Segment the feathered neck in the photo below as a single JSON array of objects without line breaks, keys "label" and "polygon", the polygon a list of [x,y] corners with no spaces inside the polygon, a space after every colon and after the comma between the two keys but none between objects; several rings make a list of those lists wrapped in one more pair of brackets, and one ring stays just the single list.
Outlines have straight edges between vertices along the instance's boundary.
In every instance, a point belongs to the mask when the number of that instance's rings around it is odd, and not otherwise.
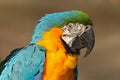
[{"label": "feathered neck", "polygon": [[60,38],[62,35],[62,30],[59,28],[51,28],[53,29],[48,30],[50,31],[44,32],[42,39],[35,44],[37,44],[44,47],[46,50],[46,57],[44,65],[44,69],[42,77],[42,80],[74,80],[75,74],[74,75],[74,70],[76,66],[77,62],[77,54],[76,56],[72,56],[67,53]]},{"label": "feathered neck", "polygon": [[63,49],[64,49],[64,45],[63,47],[62,42],[60,38],[61,38],[62,34],[62,30],[59,28],[53,27],[55,28],[53,28],[48,31],[43,33],[43,35],[42,39],[36,42],[36,44],[37,44],[44,47],[47,51],[54,51],[55,50],[56,51],[58,47],[58,46]]}]

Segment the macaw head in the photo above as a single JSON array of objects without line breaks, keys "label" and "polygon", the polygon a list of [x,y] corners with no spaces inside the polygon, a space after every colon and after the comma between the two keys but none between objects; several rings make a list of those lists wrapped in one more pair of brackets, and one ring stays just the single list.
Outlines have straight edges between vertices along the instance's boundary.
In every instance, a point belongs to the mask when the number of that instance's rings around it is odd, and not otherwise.
[{"label": "macaw head", "polygon": [[81,49],[86,48],[87,48],[85,56],[87,56],[92,50],[94,46],[95,38],[92,26],[93,26],[92,22],[88,15],[85,13],[81,11],[76,10],[72,10],[72,11],[59,12],[59,13],[48,14],[46,15],[38,21],[38,23],[34,31],[34,35],[33,35],[31,43],[35,43],[36,41],[41,40],[43,32],[44,32],[50,29],[55,26],[61,28],[61,29],[63,32],[62,37],[61,35],[61,40],[63,43],[63,44],[68,52],[69,53],[73,55],[80,54]]}]

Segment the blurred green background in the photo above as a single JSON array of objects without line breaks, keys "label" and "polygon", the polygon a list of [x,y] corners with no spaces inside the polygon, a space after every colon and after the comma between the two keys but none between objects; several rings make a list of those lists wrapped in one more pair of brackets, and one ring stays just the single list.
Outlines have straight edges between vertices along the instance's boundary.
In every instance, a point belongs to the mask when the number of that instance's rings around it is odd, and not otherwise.
[{"label": "blurred green background", "polygon": [[2,59],[9,54],[10,51],[16,48],[21,47],[26,45],[30,42],[34,27],[36,24],[38,19],[42,16],[47,13],[51,13],[56,12],[69,10],[76,9],[81,10],[87,13],[91,18],[93,20],[95,33],[96,37],[96,41],[95,46],[91,54],[87,58],[83,58],[83,53],[79,58],[79,80],[120,80],[120,0],[0,0],[0,59]]}]

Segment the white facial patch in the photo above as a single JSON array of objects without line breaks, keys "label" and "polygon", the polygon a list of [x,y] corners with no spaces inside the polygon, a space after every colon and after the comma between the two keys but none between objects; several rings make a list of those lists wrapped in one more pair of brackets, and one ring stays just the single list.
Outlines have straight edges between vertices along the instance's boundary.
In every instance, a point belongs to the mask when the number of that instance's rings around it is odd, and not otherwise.
[{"label": "white facial patch", "polygon": [[66,45],[67,43],[70,48],[72,45],[73,40],[74,42],[75,37],[80,36],[84,33],[87,27],[85,25],[77,23],[68,23],[70,24],[66,25],[62,28],[63,32],[62,38],[66,43]]}]

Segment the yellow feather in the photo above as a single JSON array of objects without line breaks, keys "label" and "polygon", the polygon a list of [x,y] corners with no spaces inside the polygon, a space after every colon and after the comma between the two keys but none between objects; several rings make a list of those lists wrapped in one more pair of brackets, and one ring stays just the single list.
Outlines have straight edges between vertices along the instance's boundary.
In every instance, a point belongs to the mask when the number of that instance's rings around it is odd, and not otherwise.
[{"label": "yellow feather", "polygon": [[46,50],[47,51],[46,56],[44,67],[43,76],[42,75],[42,80],[74,80],[74,69],[77,63],[77,56],[68,55],[68,54],[65,49],[63,45],[61,44],[63,44],[60,38],[62,35],[62,30],[58,28],[55,28],[55,27],[51,29],[43,34],[43,37],[41,41],[36,42],[36,44],[37,44],[44,47]]}]

